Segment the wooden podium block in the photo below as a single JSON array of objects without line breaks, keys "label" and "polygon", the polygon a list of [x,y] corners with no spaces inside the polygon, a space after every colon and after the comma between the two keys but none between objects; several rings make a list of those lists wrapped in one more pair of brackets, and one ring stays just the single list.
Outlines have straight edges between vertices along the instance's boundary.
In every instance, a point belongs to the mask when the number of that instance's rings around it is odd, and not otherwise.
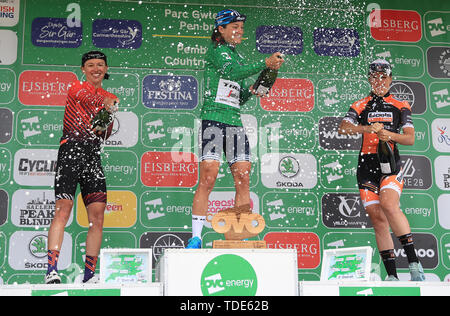
[{"label": "wooden podium block", "polygon": [[230,240],[214,240],[213,243],[213,248],[218,249],[265,249],[266,247],[266,241],[255,240],[255,241]]}]

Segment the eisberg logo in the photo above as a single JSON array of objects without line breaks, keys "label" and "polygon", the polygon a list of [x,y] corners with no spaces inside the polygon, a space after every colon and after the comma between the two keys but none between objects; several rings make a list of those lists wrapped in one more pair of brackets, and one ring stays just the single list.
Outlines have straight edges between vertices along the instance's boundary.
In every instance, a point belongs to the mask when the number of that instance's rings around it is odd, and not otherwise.
[{"label": "eisberg logo", "polygon": [[82,45],[83,32],[81,21],[78,26],[69,27],[67,23],[67,18],[48,18],[42,17],[40,18],[35,18],[32,23],[31,32],[31,39],[34,46],[43,47],[72,48],[76,48]]},{"label": "eisberg logo", "polygon": [[261,99],[261,106],[268,111],[276,111],[309,112],[314,108],[314,87],[312,82],[308,79],[278,78],[270,91],[268,96]]},{"label": "eisberg logo", "polygon": [[359,34],[356,30],[352,29],[326,28],[318,28],[314,30],[314,50],[317,55],[322,56],[331,56],[352,57],[357,57],[360,53],[360,39]]},{"label": "eisberg logo", "polygon": [[278,51],[282,52],[289,55],[298,55],[302,53],[303,49],[303,33],[300,27],[276,26],[259,26],[256,31],[256,46],[259,52],[263,54],[271,54]]},{"label": "eisberg logo", "polygon": [[133,20],[123,20],[101,19],[93,21],[93,32],[92,37],[93,43],[96,47],[103,48],[139,49],[142,44],[142,26],[140,22]]},{"label": "eisberg logo", "polygon": [[379,14],[379,24],[371,23],[370,31],[372,36],[375,40],[384,41],[414,42],[418,42],[422,38],[421,16],[415,11],[393,10],[376,10],[370,14]]},{"label": "eisberg logo", "polygon": [[143,83],[143,102],[146,107],[153,108],[176,109],[194,109],[198,103],[198,82],[196,78],[192,76],[183,76],[149,75],[144,78]]},{"label": "eisberg logo", "polygon": [[37,71],[25,71],[19,75],[19,99],[22,104],[27,105],[61,106],[65,106],[68,91],[70,87],[70,84],[77,80],[77,76],[72,72]]}]

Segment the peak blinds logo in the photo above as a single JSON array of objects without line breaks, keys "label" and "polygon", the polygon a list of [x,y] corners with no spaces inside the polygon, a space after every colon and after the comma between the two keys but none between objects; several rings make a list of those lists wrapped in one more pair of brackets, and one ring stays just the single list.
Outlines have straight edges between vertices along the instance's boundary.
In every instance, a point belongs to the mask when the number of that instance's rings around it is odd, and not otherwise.
[{"label": "peak blinds logo", "polygon": [[434,43],[443,43],[447,44],[449,39],[448,34],[450,34],[450,12],[439,12],[435,11],[433,12],[428,12],[424,15],[425,23],[425,30],[426,38],[429,42]]},{"label": "peak blinds logo", "polygon": [[450,156],[438,156],[434,162],[435,166],[435,175],[436,179],[435,180],[438,187],[442,190],[450,191]]},{"label": "peak blinds logo", "polygon": [[422,38],[421,16],[415,11],[397,10],[373,10],[370,15],[379,17],[376,19],[371,18],[370,29],[372,37],[376,40],[381,41],[417,42]]},{"label": "peak blinds logo", "polygon": [[258,288],[258,282],[256,273],[250,263],[245,259],[237,255],[230,254],[226,254],[217,257],[210,261],[205,267],[201,276],[201,288],[203,296],[255,296]]}]

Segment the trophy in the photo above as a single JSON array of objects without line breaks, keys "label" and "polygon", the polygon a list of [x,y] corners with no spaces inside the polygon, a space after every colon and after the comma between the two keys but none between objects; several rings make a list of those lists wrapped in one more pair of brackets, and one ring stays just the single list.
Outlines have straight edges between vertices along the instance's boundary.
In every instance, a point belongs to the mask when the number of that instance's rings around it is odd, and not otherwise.
[{"label": "trophy", "polygon": [[215,240],[213,243],[213,248],[266,248],[266,242],[259,240],[243,240],[256,236],[264,230],[265,226],[265,221],[262,216],[251,211],[251,206],[248,204],[242,206],[230,208],[220,211],[213,216],[211,224],[213,229],[218,233],[224,234],[226,240]]}]

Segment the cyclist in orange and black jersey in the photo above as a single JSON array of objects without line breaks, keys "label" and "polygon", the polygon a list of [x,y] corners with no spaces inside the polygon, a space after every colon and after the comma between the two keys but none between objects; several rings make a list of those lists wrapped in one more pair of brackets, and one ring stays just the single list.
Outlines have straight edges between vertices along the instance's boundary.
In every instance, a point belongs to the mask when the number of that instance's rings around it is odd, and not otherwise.
[{"label": "cyclist in orange and black jersey", "polygon": [[[363,134],[363,141],[358,163],[357,176],[361,199],[373,225],[378,248],[388,275],[387,280],[398,280],[395,263],[394,245],[390,232],[390,228],[401,242],[407,256],[412,281],[421,281],[425,280],[424,272],[416,254],[410,227],[407,219],[400,209],[400,198],[403,188],[403,179],[401,162],[398,150],[397,143],[404,145],[413,145],[415,138],[414,127],[411,116],[411,108],[408,103],[399,101],[388,93],[392,82],[392,68],[386,60],[376,60],[369,67],[369,80],[372,90],[371,94],[367,97],[354,103],[343,120],[339,128],[339,134],[350,135]],[[387,142],[393,146],[396,166],[391,174],[382,174],[377,151],[379,141]]]}]

